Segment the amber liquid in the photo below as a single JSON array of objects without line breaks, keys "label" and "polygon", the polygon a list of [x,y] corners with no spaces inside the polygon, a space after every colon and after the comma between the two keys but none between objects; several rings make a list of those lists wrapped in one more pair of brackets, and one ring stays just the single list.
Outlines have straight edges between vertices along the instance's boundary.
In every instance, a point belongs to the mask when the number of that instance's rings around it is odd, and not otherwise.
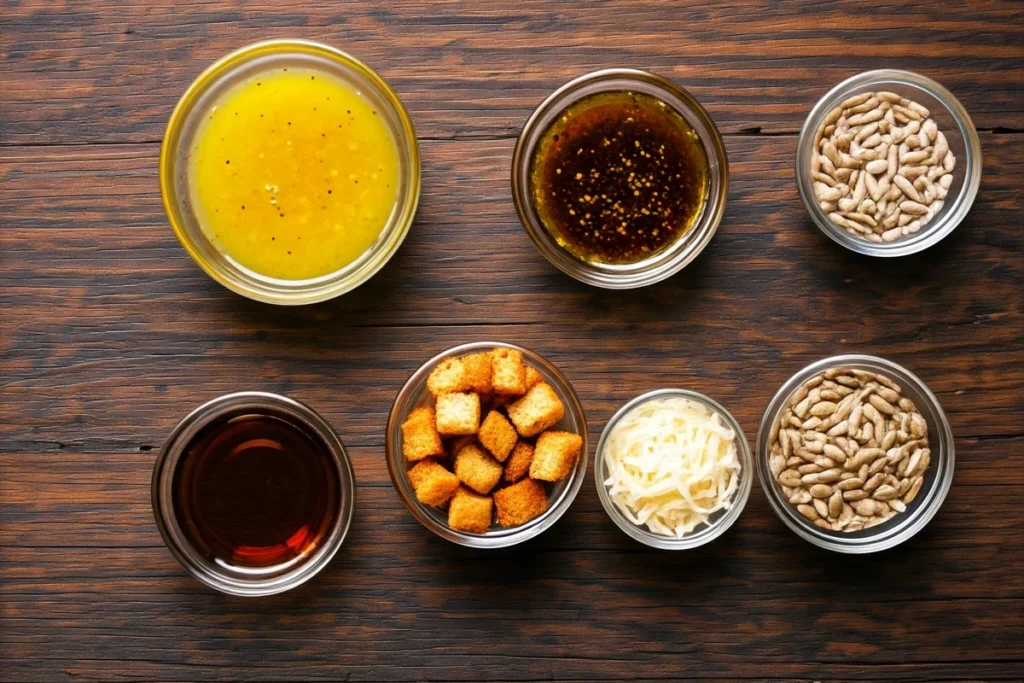
[{"label": "amber liquid", "polygon": [[642,261],[669,247],[689,231],[703,211],[708,191],[709,163],[698,135],[680,114],[657,98],[641,93],[625,91],[593,94],[571,105],[546,129],[539,142],[531,165],[531,191],[534,205],[543,224],[561,246],[587,262],[626,264]]},{"label": "amber liquid", "polygon": [[265,569],[299,561],[313,552],[330,532],[337,518],[339,507],[339,475],[330,452],[320,439],[283,417],[268,415],[241,415],[210,425],[193,440],[180,460],[173,482],[174,504],[179,523],[194,547],[212,561],[227,566]]}]

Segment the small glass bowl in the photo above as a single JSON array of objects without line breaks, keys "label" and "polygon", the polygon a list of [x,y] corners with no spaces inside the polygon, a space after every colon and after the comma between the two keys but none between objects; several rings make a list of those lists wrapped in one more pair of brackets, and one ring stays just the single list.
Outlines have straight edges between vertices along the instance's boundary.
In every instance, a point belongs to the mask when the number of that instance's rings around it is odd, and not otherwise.
[{"label": "small glass bowl", "polygon": [[[354,513],[355,483],[352,467],[344,446],[334,431],[320,415],[305,405],[283,396],[262,392],[249,391],[223,395],[198,407],[180,421],[166,441],[156,460],[151,485],[151,499],[156,524],[165,544],[180,565],[201,582],[226,594],[248,597],[268,596],[286,591],[305,583],[328,564],[341,546],[347,534]],[[248,414],[276,415],[302,426],[309,434],[322,442],[332,457],[338,477],[339,507],[334,524],[317,549],[299,563],[256,571],[230,567],[211,560],[195,548],[179,522],[174,503],[174,480],[178,464],[195,437],[207,426],[225,419]]]},{"label": "small glass bowl", "polygon": [[[420,189],[420,157],[415,132],[408,114],[398,97],[381,77],[361,61],[335,48],[309,41],[289,39],[260,42],[242,48],[222,58],[209,67],[191,84],[177,104],[170,118],[161,149],[159,175],[164,207],[171,225],[186,251],[210,277],[234,292],[262,302],[283,305],[297,305],[315,303],[341,295],[366,281],[382,268],[398,249],[409,230],[418,204]],[[356,87],[373,103],[392,133],[399,153],[400,184],[394,210],[377,239],[360,258],[336,272],[312,279],[290,280],[267,277],[242,266],[225,255],[204,233],[189,200],[188,157],[199,123],[226,91],[246,78],[269,69],[289,67],[313,69],[331,74]]]},{"label": "small glass bowl", "polygon": [[[587,426],[584,411],[572,386],[561,372],[541,356],[527,349],[512,344],[485,341],[460,345],[444,351],[422,365],[410,378],[399,392],[392,406],[385,435],[386,458],[390,476],[398,495],[421,524],[439,536],[454,543],[474,548],[493,549],[519,544],[538,535],[553,525],[568,509],[577,495],[585,476],[588,458]],[[561,399],[565,407],[565,417],[552,428],[580,434],[583,441],[580,455],[572,473],[549,489],[549,508],[544,514],[518,527],[505,528],[494,525],[486,534],[475,534],[451,529],[447,523],[447,512],[424,504],[418,500],[406,474],[409,464],[402,452],[402,424],[413,410],[428,403],[430,395],[426,387],[427,377],[437,364],[448,358],[478,352],[492,351],[497,348],[509,348],[521,351],[525,363],[536,368]]]},{"label": "small glass bowl", "polygon": [[[611,418],[602,432],[596,451],[594,473],[599,498],[607,514],[616,525],[631,538],[651,547],[668,550],[684,550],[699,547],[716,539],[732,526],[740,516],[748,500],[754,476],[753,458],[746,436],[736,419],[721,405],[702,394],[693,391],[669,388],[651,391],[635,398],[623,405]],[[610,497],[605,481],[607,476],[604,455],[604,451],[608,438],[619,421],[637,406],[652,400],[675,397],[688,399],[703,405],[720,416],[735,433],[735,443],[741,464],[738,483],[729,508],[717,511],[712,517],[709,524],[703,524],[681,539],[654,533],[644,526],[638,526],[628,519]]]},{"label": "small glass bowl", "polygon": [[[851,354],[831,357],[812,363],[795,374],[781,386],[772,398],[763,416],[757,438],[757,463],[761,485],[772,508],[786,525],[802,538],[820,547],[840,553],[859,554],[881,551],[902,543],[920,531],[937,513],[951,486],[955,462],[954,441],[949,422],[936,397],[919,378],[898,364],[875,356]],[[771,429],[779,419],[793,394],[807,381],[828,369],[839,367],[865,370],[886,376],[901,385],[903,395],[911,399],[927,423],[932,459],[921,489],[906,511],[881,524],[855,532],[827,531],[808,521],[790,504],[769,470],[769,440]]]},{"label": "small glass bowl", "polygon": [[[590,73],[569,82],[550,95],[533,113],[523,128],[514,150],[511,177],[514,203],[523,227],[547,260],[565,273],[585,283],[608,289],[627,289],[647,286],[668,278],[686,266],[704,249],[714,235],[723,215],[728,185],[728,162],[723,140],[711,117],[689,92],[665,78],[635,69],[608,69]],[[623,91],[641,92],[659,99],[684,117],[700,138],[709,163],[709,181],[707,197],[701,214],[690,229],[673,244],[643,261],[630,264],[606,264],[586,262],[563,248],[543,225],[533,205],[530,188],[530,168],[535,149],[543,134],[563,111],[575,102],[597,93]]]},{"label": "small glass bowl", "polygon": [[[796,176],[799,193],[807,211],[818,228],[832,239],[850,250],[871,256],[890,257],[909,255],[930,247],[952,232],[966,216],[974,201],[980,185],[982,165],[981,145],[974,125],[968,113],[952,93],[930,78],[908,71],[886,69],[865,72],[852,77],[835,86],[814,106],[804,123],[798,142],[796,160]],[[823,119],[844,100],[859,93],[878,90],[890,91],[923,105],[946,137],[950,149],[956,158],[953,180],[940,212],[917,232],[890,242],[873,242],[851,235],[845,228],[835,225],[820,207],[814,190],[811,169],[814,138]]]}]

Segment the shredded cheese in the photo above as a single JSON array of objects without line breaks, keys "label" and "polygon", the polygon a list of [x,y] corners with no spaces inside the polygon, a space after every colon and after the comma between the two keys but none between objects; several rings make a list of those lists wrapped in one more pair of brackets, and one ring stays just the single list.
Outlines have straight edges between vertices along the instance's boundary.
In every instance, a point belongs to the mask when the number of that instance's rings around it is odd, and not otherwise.
[{"label": "shredded cheese", "polygon": [[621,418],[610,433],[603,454],[607,476],[604,483],[613,502],[630,521],[639,526],[646,525],[652,533],[681,538],[709,519],[717,511],[730,508],[738,482],[741,466],[735,443],[735,431],[725,424],[721,416],[704,405],[683,397],[668,397],[643,402]]}]

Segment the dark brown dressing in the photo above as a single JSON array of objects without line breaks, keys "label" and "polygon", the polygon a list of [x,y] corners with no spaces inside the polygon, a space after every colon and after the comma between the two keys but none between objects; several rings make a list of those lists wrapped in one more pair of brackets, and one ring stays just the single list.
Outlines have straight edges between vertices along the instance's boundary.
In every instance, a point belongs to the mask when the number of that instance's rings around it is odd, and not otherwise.
[{"label": "dark brown dressing", "polygon": [[706,200],[709,171],[707,156],[695,131],[680,114],[656,98],[642,93],[623,91],[589,95],[567,108],[541,137],[533,157],[531,169],[531,194],[541,222],[563,247],[585,261],[613,264],[625,264],[639,262],[670,246],[690,229],[701,213]]},{"label": "dark brown dressing", "polygon": [[334,525],[339,506],[338,473],[333,459],[325,444],[295,424],[280,417],[268,415],[243,415],[210,425],[193,440],[180,460],[173,482],[173,496],[178,520],[193,546],[211,560],[232,566],[263,568],[279,565],[311,553]]}]

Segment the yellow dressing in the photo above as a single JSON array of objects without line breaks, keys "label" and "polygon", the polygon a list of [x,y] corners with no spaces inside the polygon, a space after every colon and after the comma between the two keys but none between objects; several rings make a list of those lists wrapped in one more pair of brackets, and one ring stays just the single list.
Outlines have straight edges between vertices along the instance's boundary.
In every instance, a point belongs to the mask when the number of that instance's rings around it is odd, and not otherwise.
[{"label": "yellow dressing", "polygon": [[237,263],[264,276],[289,280],[309,279],[335,272],[359,258],[377,239],[395,208],[399,181],[399,158],[396,143],[380,113],[370,101],[348,84],[325,72],[292,68],[258,74],[230,89],[199,125],[188,160],[191,202],[204,232],[219,249]]}]

